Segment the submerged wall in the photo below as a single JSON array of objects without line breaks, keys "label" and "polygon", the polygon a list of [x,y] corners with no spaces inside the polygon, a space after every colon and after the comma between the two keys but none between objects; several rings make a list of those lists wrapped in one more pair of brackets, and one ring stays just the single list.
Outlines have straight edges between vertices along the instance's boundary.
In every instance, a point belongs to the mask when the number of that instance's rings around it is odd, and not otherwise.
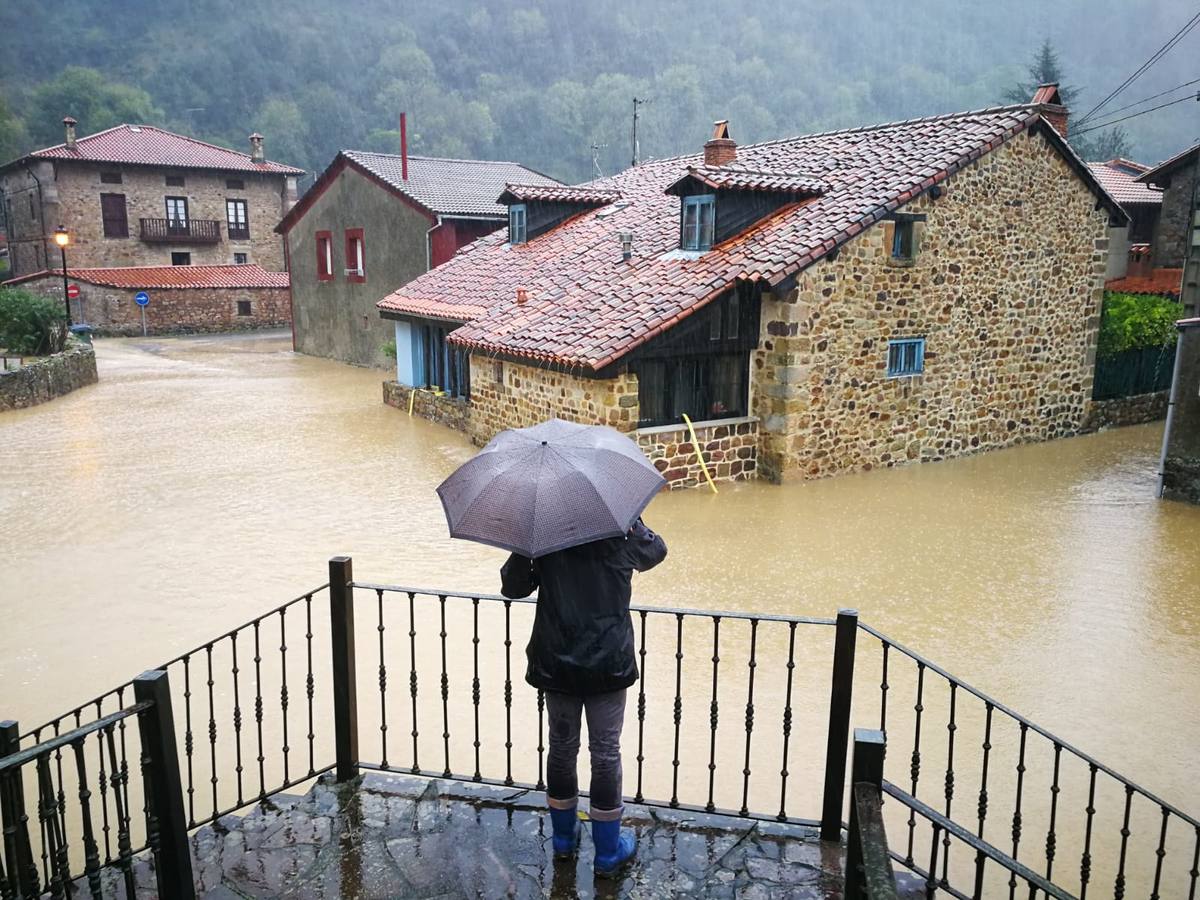
[{"label": "submerged wall", "polygon": [[1200,504],[1200,319],[1194,319],[1180,329],[1180,349],[1175,375],[1176,382],[1174,389],[1175,404],[1171,414],[1169,432],[1164,436],[1165,446],[1163,476],[1163,497]]},{"label": "submerged wall", "polygon": [[95,355],[92,347],[74,346],[61,353],[33,362],[14,371],[0,372],[0,411],[25,408],[46,402],[98,381]]}]

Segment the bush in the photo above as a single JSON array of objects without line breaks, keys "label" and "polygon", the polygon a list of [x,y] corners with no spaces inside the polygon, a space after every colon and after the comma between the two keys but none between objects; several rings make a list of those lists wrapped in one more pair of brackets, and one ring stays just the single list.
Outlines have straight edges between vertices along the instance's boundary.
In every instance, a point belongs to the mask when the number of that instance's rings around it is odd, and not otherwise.
[{"label": "bush", "polygon": [[1172,345],[1176,337],[1175,322],[1183,316],[1183,306],[1166,296],[1131,294],[1110,292],[1105,295],[1098,346],[1098,356],[1109,357],[1124,351]]},{"label": "bush", "polygon": [[59,352],[65,347],[67,338],[67,316],[62,303],[24,290],[0,288],[0,346],[13,353],[33,355],[46,355]]}]

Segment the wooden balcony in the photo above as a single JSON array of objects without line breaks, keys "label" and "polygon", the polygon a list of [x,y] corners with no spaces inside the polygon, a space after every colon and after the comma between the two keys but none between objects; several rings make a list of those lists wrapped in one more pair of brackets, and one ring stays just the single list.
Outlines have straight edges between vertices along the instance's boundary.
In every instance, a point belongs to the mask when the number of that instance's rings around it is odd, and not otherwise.
[{"label": "wooden balcony", "polygon": [[140,223],[140,237],[144,242],[190,243],[217,243],[221,241],[220,223],[215,220],[175,220],[164,218],[141,218]]}]

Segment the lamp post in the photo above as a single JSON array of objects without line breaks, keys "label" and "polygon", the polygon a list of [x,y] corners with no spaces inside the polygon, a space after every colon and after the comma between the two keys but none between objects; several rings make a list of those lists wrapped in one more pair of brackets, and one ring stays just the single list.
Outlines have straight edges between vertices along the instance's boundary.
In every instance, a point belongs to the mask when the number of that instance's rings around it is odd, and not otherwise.
[{"label": "lamp post", "polygon": [[54,240],[61,253],[64,296],[64,303],[69,327],[72,323],[70,301],[68,290],[68,278],[65,248],[71,244],[70,234],[61,224],[54,233]]}]

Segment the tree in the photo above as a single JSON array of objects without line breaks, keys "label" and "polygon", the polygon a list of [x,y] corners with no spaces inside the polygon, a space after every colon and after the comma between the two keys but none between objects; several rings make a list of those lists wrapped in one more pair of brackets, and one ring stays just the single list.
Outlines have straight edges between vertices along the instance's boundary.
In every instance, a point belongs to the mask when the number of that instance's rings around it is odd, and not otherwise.
[{"label": "tree", "polygon": [[1039,86],[1043,84],[1058,83],[1060,97],[1064,106],[1070,106],[1078,94],[1078,89],[1065,84],[1057,52],[1047,37],[1027,68],[1028,82],[1019,82],[1004,93],[1003,98],[1013,103],[1029,103]]},{"label": "tree", "polygon": [[11,112],[4,97],[0,94],[0,162],[6,162],[19,156],[26,145],[26,140],[24,124],[21,120]]},{"label": "tree", "polygon": [[1120,124],[1111,128],[1071,137],[1070,142],[1074,150],[1086,161],[1105,161],[1119,157],[1128,158],[1132,156],[1132,145],[1127,131]]},{"label": "tree", "polygon": [[122,123],[152,123],[162,120],[163,113],[154,104],[149,94],[140,88],[113,81],[95,69],[71,66],[64,69],[53,79],[38,86],[32,93],[31,109],[26,118],[30,139],[37,147],[61,143],[63,138],[62,118],[69,115],[77,119],[80,136],[103,130]]}]

